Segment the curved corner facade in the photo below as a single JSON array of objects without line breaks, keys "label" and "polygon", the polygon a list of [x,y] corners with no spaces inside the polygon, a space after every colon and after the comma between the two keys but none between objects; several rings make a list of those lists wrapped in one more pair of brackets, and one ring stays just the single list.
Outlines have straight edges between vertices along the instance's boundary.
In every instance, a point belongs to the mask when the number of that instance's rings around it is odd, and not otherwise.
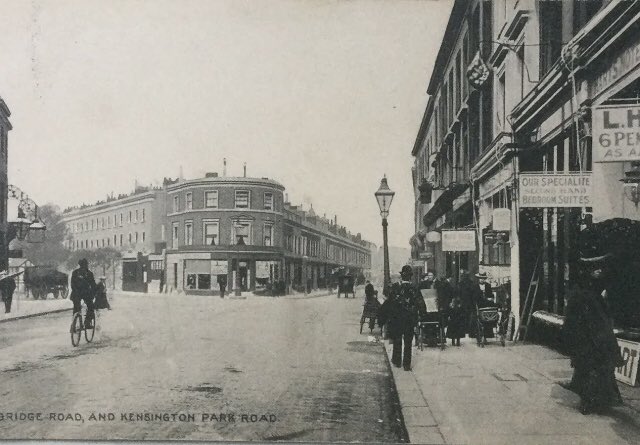
[{"label": "curved corner facade", "polygon": [[229,288],[233,289],[237,283],[243,290],[256,289],[256,282],[273,282],[281,279],[283,263],[282,242],[283,186],[275,181],[265,179],[245,178],[211,177],[177,183],[167,188],[167,285],[172,289],[208,293],[218,288],[219,276],[225,275]]}]

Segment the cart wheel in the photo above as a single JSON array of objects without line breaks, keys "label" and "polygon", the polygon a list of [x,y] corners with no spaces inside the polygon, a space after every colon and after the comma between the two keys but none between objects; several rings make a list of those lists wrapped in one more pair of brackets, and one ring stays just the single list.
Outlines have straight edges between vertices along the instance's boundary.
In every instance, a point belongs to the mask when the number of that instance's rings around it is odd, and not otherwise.
[{"label": "cart wheel", "polygon": [[70,330],[71,342],[74,347],[78,346],[82,333],[82,318],[79,312],[74,315],[71,325]]}]

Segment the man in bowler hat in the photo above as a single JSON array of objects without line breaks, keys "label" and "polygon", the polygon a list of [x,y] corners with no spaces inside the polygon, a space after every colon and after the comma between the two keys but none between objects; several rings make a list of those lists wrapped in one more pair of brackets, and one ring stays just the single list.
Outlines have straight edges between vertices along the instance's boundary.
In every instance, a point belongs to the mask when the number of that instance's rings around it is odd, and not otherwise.
[{"label": "man in bowler hat", "polygon": [[412,345],[414,334],[414,328],[419,320],[426,312],[426,306],[421,294],[411,281],[413,273],[410,265],[404,265],[401,271],[401,282],[393,285],[390,290],[390,296],[380,309],[379,324],[387,324],[389,336],[393,341],[392,364],[397,367],[403,367],[405,371],[411,371]]}]

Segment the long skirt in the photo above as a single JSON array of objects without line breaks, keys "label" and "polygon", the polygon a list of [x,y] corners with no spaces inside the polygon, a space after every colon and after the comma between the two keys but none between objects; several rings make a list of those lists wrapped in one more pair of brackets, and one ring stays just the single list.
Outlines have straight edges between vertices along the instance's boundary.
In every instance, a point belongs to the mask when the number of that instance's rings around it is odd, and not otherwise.
[{"label": "long skirt", "polygon": [[619,403],[621,399],[619,390],[615,379],[613,366],[606,364],[591,367],[581,366],[577,366],[572,381],[572,388],[576,393],[580,395],[584,407],[590,410],[595,410],[604,408]]}]

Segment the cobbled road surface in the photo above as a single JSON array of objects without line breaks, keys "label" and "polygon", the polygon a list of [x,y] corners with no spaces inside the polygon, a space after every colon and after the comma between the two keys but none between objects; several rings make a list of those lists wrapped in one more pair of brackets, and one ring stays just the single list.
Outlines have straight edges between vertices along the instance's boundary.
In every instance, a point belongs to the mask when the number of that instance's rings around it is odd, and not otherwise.
[{"label": "cobbled road surface", "polygon": [[71,347],[69,331],[71,312],[0,323],[0,439],[161,439],[244,441],[324,441],[405,442],[406,435],[391,375],[381,344],[365,333],[358,334],[362,299],[337,299],[335,295],[300,299],[253,297],[243,300],[223,300],[218,297],[151,295],[115,295],[112,300],[113,311],[102,311],[94,343],[87,344],[83,338],[79,347]]}]

